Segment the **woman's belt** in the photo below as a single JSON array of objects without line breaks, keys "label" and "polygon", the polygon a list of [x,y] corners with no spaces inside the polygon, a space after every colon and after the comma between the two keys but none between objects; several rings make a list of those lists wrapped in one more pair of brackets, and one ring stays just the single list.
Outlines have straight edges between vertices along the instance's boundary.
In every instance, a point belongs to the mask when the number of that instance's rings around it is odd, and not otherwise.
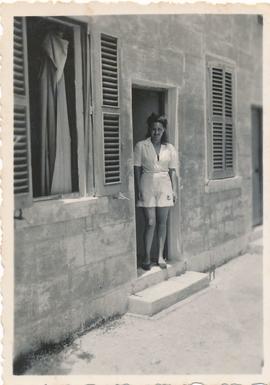
[{"label": "woman's belt", "polygon": [[145,171],[143,170],[142,174],[151,175],[167,176],[168,175],[168,171]]}]

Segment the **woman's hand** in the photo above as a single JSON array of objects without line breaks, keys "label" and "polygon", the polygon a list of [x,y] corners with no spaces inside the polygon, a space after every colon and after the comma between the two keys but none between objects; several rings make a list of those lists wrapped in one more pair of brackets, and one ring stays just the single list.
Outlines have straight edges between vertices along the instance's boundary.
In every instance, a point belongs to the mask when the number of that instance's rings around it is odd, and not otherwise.
[{"label": "woman's hand", "polygon": [[138,191],[138,201],[143,201],[143,196],[142,191],[140,188]]},{"label": "woman's hand", "polygon": [[176,203],[177,201],[177,194],[174,190],[173,192],[173,203]]},{"label": "woman's hand", "polygon": [[137,193],[137,199],[138,201],[142,201],[143,199],[141,185],[141,171],[142,173],[141,167],[135,166],[134,165],[135,182]]},{"label": "woman's hand", "polygon": [[171,181],[172,188],[173,194],[173,203],[176,203],[177,199],[177,187],[176,174],[176,170],[171,168],[169,170],[169,174]]}]

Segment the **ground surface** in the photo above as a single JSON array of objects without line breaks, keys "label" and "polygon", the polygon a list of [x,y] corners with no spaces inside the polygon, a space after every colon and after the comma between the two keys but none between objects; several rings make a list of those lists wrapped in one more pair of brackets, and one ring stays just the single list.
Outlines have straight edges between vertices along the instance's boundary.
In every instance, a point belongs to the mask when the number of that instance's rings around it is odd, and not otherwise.
[{"label": "ground surface", "polygon": [[257,254],[246,254],[235,259],[216,270],[216,278],[211,282],[210,287],[150,319],[140,318],[127,315],[115,320],[76,339],[72,344],[57,354],[48,355],[38,359],[25,374],[57,374],[61,375],[74,374],[209,374],[260,373],[262,360],[262,257]]}]

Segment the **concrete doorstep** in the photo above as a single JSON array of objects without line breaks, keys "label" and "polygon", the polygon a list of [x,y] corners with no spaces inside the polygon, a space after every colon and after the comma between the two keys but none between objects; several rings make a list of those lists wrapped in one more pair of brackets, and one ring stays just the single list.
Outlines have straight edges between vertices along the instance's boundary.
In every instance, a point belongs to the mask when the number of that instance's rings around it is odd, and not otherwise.
[{"label": "concrete doorstep", "polygon": [[250,242],[256,241],[256,240],[264,238],[263,237],[263,226],[261,225],[254,227],[251,232],[250,237]]},{"label": "concrete doorstep", "polygon": [[129,313],[142,315],[151,316],[171,306],[193,294],[205,288],[209,285],[209,276],[208,274],[191,271],[187,271],[186,273],[179,276],[175,276],[167,280],[129,296]]},{"label": "concrete doorstep", "polygon": [[249,243],[247,251],[252,254],[256,254],[260,255],[263,254],[263,238],[258,239],[254,240],[253,241]]}]

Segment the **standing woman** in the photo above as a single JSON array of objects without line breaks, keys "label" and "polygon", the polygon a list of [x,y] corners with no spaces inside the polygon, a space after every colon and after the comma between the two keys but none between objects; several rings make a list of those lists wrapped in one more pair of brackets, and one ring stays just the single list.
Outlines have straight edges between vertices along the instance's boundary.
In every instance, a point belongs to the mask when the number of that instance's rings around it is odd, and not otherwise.
[{"label": "standing woman", "polygon": [[166,268],[167,266],[163,256],[164,247],[166,238],[167,226],[167,220],[170,207],[173,206],[177,199],[176,178],[177,154],[174,146],[168,143],[167,138],[167,120],[165,116],[159,115],[153,113],[147,118],[148,130],[147,139],[141,141],[136,144],[134,152],[134,163],[135,181],[138,193],[137,207],[144,207],[146,225],[144,237],[145,247],[145,259],[142,265],[143,270],[150,270],[151,266],[151,260],[150,253],[156,224],[157,224],[158,246],[158,265],[162,268]]}]

